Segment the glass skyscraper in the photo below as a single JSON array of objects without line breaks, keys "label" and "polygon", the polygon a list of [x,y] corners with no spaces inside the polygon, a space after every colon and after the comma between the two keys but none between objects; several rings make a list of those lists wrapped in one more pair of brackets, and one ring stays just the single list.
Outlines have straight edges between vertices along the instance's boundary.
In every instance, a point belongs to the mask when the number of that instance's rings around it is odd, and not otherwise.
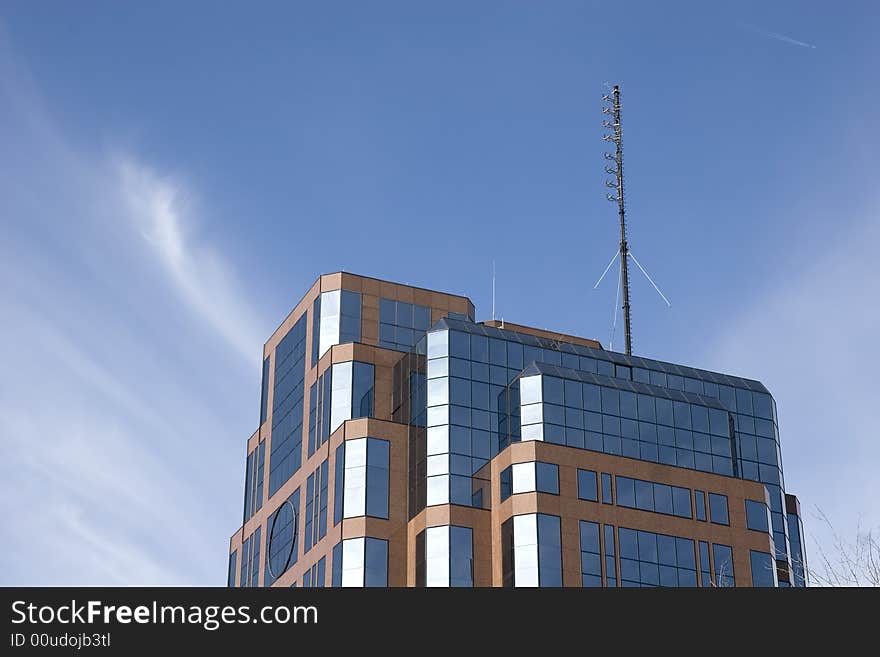
[{"label": "glass skyscraper", "polygon": [[798,499],[785,492],[776,405],[769,391],[758,381],[607,351],[596,341],[508,323],[474,321],[474,307],[467,298],[346,274],[322,275],[264,347],[261,425],[247,443],[244,521],[230,542],[229,586],[806,586],[801,520]]}]

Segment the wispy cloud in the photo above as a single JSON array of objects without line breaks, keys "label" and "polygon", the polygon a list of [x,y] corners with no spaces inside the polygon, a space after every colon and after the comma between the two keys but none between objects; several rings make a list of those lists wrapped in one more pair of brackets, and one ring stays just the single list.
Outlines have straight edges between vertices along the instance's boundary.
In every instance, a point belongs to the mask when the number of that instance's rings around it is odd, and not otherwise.
[{"label": "wispy cloud", "polygon": [[815,45],[802,41],[780,33],[771,31],[749,23],[739,21],[735,24],[741,28],[767,38],[773,39],[781,42],[800,47],[811,49],[816,49]]},{"label": "wispy cloud", "polygon": [[256,395],[260,346],[265,329],[232,262],[205,228],[207,221],[195,209],[193,186],[132,154],[108,158],[102,145],[82,143],[41,105],[38,91],[7,50],[0,35],[0,198],[4,199],[0,217],[4,238],[0,243],[0,317],[0,377],[0,511],[6,519],[0,534],[8,556],[2,584],[220,584],[224,579],[226,542],[239,516],[243,442],[256,418],[246,401]]},{"label": "wispy cloud", "polygon": [[256,328],[252,311],[243,300],[241,286],[230,265],[208,244],[198,239],[192,214],[193,196],[181,183],[168,176],[162,176],[147,166],[123,155],[115,160],[115,169],[118,175],[124,200],[140,234],[150,245],[188,307],[202,318],[250,363],[259,357],[260,334]]}]

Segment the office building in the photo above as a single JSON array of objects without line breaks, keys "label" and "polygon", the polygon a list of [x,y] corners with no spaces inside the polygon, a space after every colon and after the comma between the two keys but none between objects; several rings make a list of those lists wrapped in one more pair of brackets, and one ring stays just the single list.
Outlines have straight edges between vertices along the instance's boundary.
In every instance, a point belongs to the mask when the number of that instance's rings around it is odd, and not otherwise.
[{"label": "office building", "polygon": [[264,346],[259,427],[247,441],[243,519],[230,541],[228,585],[246,586],[805,586],[803,533],[797,499],[785,491],[775,401],[759,381],[604,350],[597,341],[510,323],[475,321],[474,305],[467,298],[345,273],[321,275]]}]

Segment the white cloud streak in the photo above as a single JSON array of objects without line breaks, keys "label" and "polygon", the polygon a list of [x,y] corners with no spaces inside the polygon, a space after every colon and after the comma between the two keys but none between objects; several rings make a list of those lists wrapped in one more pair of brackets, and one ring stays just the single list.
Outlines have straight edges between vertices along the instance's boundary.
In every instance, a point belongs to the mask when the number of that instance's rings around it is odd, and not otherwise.
[{"label": "white cloud streak", "polygon": [[256,328],[253,313],[243,301],[241,287],[227,262],[209,245],[198,242],[193,234],[193,222],[188,213],[193,195],[179,182],[159,175],[153,170],[129,157],[118,157],[115,162],[114,168],[119,177],[123,198],[138,231],[152,248],[159,261],[169,275],[181,297],[190,309],[204,320],[236,350],[250,364],[259,358],[260,335]]},{"label": "white cloud streak", "polygon": [[741,28],[750,31],[758,35],[785,43],[787,44],[810,49],[816,49],[815,45],[802,41],[793,38],[783,34],[771,31],[749,23],[740,21],[736,24]]},{"label": "white cloud streak", "polygon": [[198,226],[206,223],[194,210],[192,191],[177,177],[164,174],[131,154],[107,158],[98,146],[77,146],[41,104],[38,93],[6,50],[0,33],[0,196],[4,199],[0,217],[4,238],[0,243],[0,363],[0,512],[5,517],[0,536],[8,557],[0,584],[41,585],[222,584],[225,580],[226,542],[239,520],[244,441],[255,421],[260,347],[264,331],[231,262]]}]

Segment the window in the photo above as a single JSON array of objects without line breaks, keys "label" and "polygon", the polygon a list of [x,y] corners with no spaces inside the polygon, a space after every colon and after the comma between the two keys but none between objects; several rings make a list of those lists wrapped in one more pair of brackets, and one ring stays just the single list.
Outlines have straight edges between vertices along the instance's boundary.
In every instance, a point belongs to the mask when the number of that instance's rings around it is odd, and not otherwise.
[{"label": "window", "polygon": [[269,490],[270,497],[300,468],[302,461],[302,445],[305,356],[306,316],[305,314],[279,343],[275,350],[275,368],[274,375]]},{"label": "window", "polygon": [[562,586],[560,517],[544,514],[525,514],[512,517],[512,524],[505,523],[502,527],[503,549],[511,553],[504,556],[504,581],[517,587],[547,587]]},{"label": "window", "polygon": [[717,587],[733,587],[735,584],[733,564],[732,547],[719,544],[713,544],[714,569],[715,573],[715,582]]},{"label": "window", "polygon": [[367,437],[366,484],[365,515],[372,517],[389,518],[390,454],[390,441]]},{"label": "window", "polygon": [[615,559],[615,537],[614,526],[605,524],[604,527],[604,545],[605,565],[606,587],[617,587],[617,565]]},{"label": "window", "polygon": [[424,532],[425,566],[425,585],[429,587],[473,587],[473,562],[472,529],[468,527],[454,526],[428,527]]},{"label": "window", "polygon": [[311,360],[311,367],[315,367],[318,363],[320,352],[320,323],[321,295],[319,294],[313,302],[312,311],[312,332],[311,343],[312,347]]},{"label": "window", "polygon": [[298,549],[297,540],[299,529],[299,517],[300,491],[298,487],[276,510],[269,518],[267,525],[267,556],[264,577],[264,585],[269,586],[292,566],[298,562]]},{"label": "window", "polygon": [[800,518],[796,513],[787,513],[786,519],[789,532],[789,541],[791,549],[791,558],[794,586],[803,587],[807,585],[806,576],[807,569],[805,559],[805,552],[802,540],[803,533]]},{"label": "window", "polygon": [[313,587],[325,587],[325,557],[322,557],[321,559],[303,574],[303,580],[302,585],[304,588]]},{"label": "window", "polygon": [[727,496],[714,493],[709,493],[709,509],[711,522],[717,524],[729,525]]},{"label": "window", "polygon": [[706,521],[707,519],[706,510],[705,493],[701,490],[695,490],[695,499],[696,519],[700,521]]},{"label": "window", "polygon": [[580,525],[581,574],[582,587],[602,587],[602,582],[599,528],[598,523],[581,520]]},{"label": "window", "polygon": [[421,338],[431,325],[431,307],[388,299],[381,298],[379,313],[379,346],[408,352]]},{"label": "window", "polygon": [[262,373],[261,396],[261,401],[260,424],[261,426],[267,419],[268,390],[270,370],[270,358],[268,357],[264,359]]},{"label": "window", "polygon": [[263,494],[265,456],[265,441],[261,441],[247,457],[246,463],[245,501],[244,518],[243,522],[245,522],[262,507]]},{"label": "window", "polygon": [[231,588],[235,586],[235,578],[237,563],[237,559],[238,551],[234,550],[229,556],[228,569],[228,579],[227,586]]},{"label": "window", "polygon": [[674,587],[691,587],[697,584],[694,541],[691,539],[620,527],[619,532],[620,575],[622,586],[649,587],[659,586]]},{"label": "window", "polygon": [[559,495],[559,489],[558,466],[555,464],[540,462],[535,462],[535,469],[536,488],[538,492]]},{"label": "window", "polygon": [[770,531],[769,518],[769,510],[765,503],[747,499],[745,502],[747,527],[751,530],[767,533]]},{"label": "window", "polygon": [[374,368],[372,364],[351,361],[332,365],[332,374],[330,424],[329,432],[333,433],[345,420],[373,416],[374,374]]},{"label": "window", "polygon": [[590,470],[585,470],[577,469],[578,485],[578,495],[579,499],[595,502],[598,502],[597,481],[597,472]]},{"label": "window", "polygon": [[[553,443],[732,476],[734,472],[734,461],[728,415],[723,409],[715,408],[712,401],[701,404],[666,397],[683,397],[682,393],[665,392],[653,395],[622,389],[625,384],[616,380],[597,386],[586,372],[574,372],[563,378],[545,373],[520,378],[520,414],[521,426],[518,437],[522,440],[541,440]],[[536,358],[546,360],[546,355],[540,352]],[[514,414],[508,413],[512,428]]]},{"label": "window", "polygon": [[509,466],[500,472],[500,498],[502,502],[509,498],[513,494],[512,473],[512,466]]},{"label": "window", "polygon": [[689,489],[663,484],[644,481],[621,476],[616,476],[617,505],[670,515],[691,518],[690,497]]},{"label": "window", "polygon": [[511,465],[501,473],[501,501],[505,500],[512,494],[531,492],[539,492],[559,495],[558,467],[556,464],[540,462],[525,462]]},{"label": "window", "polygon": [[388,587],[388,540],[368,537],[361,537],[342,540],[341,557],[341,571],[340,582],[342,587]]},{"label": "window", "polygon": [[710,564],[709,549],[709,544],[705,541],[699,541],[700,569],[700,585],[707,588],[712,586],[711,568]]},{"label": "window", "polygon": [[242,544],[239,587],[257,587],[259,582],[260,544],[261,546],[261,531],[262,527],[260,525]]},{"label": "window", "polygon": [[308,446],[308,455],[310,456],[322,445],[328,441],[331,432],[330,427],[331,401],[332,390],[331,386],[332,370],[329,370],[320,376],[310,389],[309,433]]},{"label": "window", "polygon": [[334,526],[338,525],[341,521],[343,517],[344,503],[344,479],[345,457],[345,441],[336,448],[334,459],[334,493],[333,520]]},{"label": "window", "polygon": [[776,570],[773,556],[769,553],[754,550],[750,550],[750,560],[752,583],[752,587],[776,587],[777,583]]},{"label": "window", "polygon": [[361,333],[361,294],[344,290],[335,290],[321,293],[319,300],[313,307],[313,312],[318,308],[320,312],[319,333],[318,339],[319,345],[316,359],[313,351],[313,362],[325,354],[333,345],[359,341]]},{"label": "window", "polygon": [[672,486],[673,502],[673,515],[685,518],[692,518],[691,501],[690,489]]},{"label": "window", "polygon": [[607,473],[601,473],[602,491],[602,502],[605,504],[613,504],[612,487],[612,482],[611,475]]},{"label": "window", "polygon": [[[388,519],[389,511],[389,473],[390,445],[389,441],[373,438],[360,438],[346,441],[337,450],[337,458],[344,462],[342,482],[336,481],[337,490],[341,487],[343,492],[337,500],[335,514],[341,509],[341,518],[348,518],[366,516]],[[340,467],[337,463],[337,473]]]},{"label": "window", "polygon": [[328,460],[324,460],[318,467],[313,474],[309,475],[306,486],[305,523],[305,541],[304,552],[308,552],[318,541],[326,535],[327,523],[328,488]]},{"label": "window", "polygon": [[333,546],[332,555],[332,566],[331,587],[342,587],[342,540]]}]

